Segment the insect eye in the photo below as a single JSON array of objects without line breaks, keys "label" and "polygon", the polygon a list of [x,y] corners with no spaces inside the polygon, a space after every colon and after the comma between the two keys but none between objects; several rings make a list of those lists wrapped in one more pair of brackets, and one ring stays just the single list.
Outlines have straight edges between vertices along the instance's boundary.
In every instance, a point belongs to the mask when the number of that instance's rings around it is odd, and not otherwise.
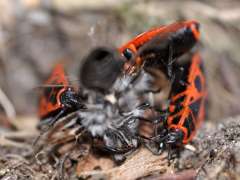
[{"label": "insect eye", "polygon": [[128,48],[124,50],[123,53],[123,54],[127,60],[130,60],[132,58],[133,54],[133,52],[129,49]]}]

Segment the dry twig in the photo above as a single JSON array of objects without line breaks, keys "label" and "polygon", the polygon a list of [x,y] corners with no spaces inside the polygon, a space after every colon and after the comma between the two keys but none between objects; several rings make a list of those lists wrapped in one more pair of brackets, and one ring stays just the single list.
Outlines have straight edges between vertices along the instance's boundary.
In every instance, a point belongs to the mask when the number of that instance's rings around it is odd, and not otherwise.
[{"label": "dry twig", "polygon": [[169,171],[170,167],[168,167],[167,158],[166,152],[159,156],[154,155],[149,151],[146,149],[142,148],[139,152],[137,152],[130,157],[129,158],[125,163],[120,166],[109,169],[106,169],[102,171],[93,170],[91,171],[77,172],[79,177],[98,176],[103,176],[110,180],[115,180],[119,179],[132,180],[149,175],[150,174],[156,172],[161,173],[167,171]]}]

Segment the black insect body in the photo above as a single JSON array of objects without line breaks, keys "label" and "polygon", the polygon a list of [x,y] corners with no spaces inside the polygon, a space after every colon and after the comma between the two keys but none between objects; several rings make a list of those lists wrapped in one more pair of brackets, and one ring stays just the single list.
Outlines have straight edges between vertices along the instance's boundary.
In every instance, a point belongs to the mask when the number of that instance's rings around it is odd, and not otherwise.
[{"label": "black insect body", "polygon": [[[128,77],[118,70],[121,70],[124,62],[119,54],[119,52],[111,49],[103,48],[98,48],[94,50],[86,57],[84,62],[81,67],[82,70],[80,74],[83,86],[88,89],[88,99],[86,103],[87,109],[79,111],[79,118],[81,119],[81,123],[84,127],[91,135],[94,141],[93,145],[99,149],[110,153],[119,161],[123,160],[125,156],[136,149],[139,144],[139,139],[137,135],[138,131],[139,117],[143,114],[146,107],[142,104],[135,95],[134,106],[125,108],[122,107],[126,104],[129,104],[129,100],[125,102],[128,93],[126,94],[128,87],[132,87],[132,81],[135,79],[131,76]],[[125,81],[126,86],[122,85]]]},{"label": "black insect body", "polygon": [[84,111],[79,111],[78,115],[81,120],[81,123],[85,128],[91,135],[95,143],[93,143],[93,147],[97,147],[99,150],[107,152],[113,155],[116,160],[121,160],[130,152],[134,150],[138,147],[139,143],[139,138],[137,137],[138,125],[138,116],[142,114],[144,110],[140,107],[134,111],[123,114],[120,114],[118,111],[114,110],[114,105],[110,104],[106,105],[100,104],[95,107],[91,107]]}]

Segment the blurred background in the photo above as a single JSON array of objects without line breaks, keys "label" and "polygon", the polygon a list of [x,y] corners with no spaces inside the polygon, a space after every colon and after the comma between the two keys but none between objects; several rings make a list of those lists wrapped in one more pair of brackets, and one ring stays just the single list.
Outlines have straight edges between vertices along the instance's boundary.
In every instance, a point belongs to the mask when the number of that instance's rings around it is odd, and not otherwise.
[{"label": "blurred background", "polygon": [[8,116],[14,116],[15,112],[19,115],[36,115],[38,88],[48,76],[54,64],[59,61],[64,62],[68,71],[69,79],[77,84],[79,66],[82,59],[91,48],[98,46],[113,46],[118,47],[140,33],[153,27],[171,23],[181,20],[195,19],[201,23],[201,41],[200,45],[201,53],[205,63],[207,80],[209,92],[208,97],[209,101],[208,114],[208,119],[214,121],[240,113],[240,0],[198,0],[194,1],[186,0],[121,0],[123,1],[114,0],[0,0],[0,100],[1,108],[7,109]]}]

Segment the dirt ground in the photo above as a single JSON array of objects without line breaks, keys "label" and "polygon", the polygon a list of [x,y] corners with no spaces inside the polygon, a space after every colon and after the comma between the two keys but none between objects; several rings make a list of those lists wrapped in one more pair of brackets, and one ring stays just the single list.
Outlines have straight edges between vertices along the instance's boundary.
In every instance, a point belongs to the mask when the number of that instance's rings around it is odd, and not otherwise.
[{"label": "dirt ground", "polygon": [[[240,179],[240,160],[238,154],[240,150],[240,108],[239,104],[240,88],[240,34],[240,2],[236,0],[223,1],[211,0],[186,1],[129,0],[119,1],[110,0],[82,1],[70,0],[66,1],[60,0],[45,1],[35,0],[0,0],[0,102],[1,106],[0,123],[0,178],[5,180],[26,179],[137,179]],[[43,154],[36,154],[35,150],[39,147],[32,146],[34,139],[39,135],[36,129],[37,119],[36,112],[37,106],[38,88],[46,78],[54,64],[60,61],[65,63],[71,81],[77,84],[80,62],[89,50],[97,46],[119,46],[138,34],[152,27],[188,19],[197,19],[201,25],[201,41],[199,47],[205,64],[208,90],[208,104],[207,111],[208,115],[206,120],[193,142],[185,146],[180,157],[176,159],[169,165],[166,159],[166,153],[156,157],[144,148],[140,149],[132,155],[120,166],[115,165],[109,157],[101,156],[90,152],[88,143],[80,147],[75,144],[67,144],[58,151],[62,156],[54,157],[50,160],[45,156],[50,148],[46,148]],[[70,153],[65,153],[70,149]]]}]

